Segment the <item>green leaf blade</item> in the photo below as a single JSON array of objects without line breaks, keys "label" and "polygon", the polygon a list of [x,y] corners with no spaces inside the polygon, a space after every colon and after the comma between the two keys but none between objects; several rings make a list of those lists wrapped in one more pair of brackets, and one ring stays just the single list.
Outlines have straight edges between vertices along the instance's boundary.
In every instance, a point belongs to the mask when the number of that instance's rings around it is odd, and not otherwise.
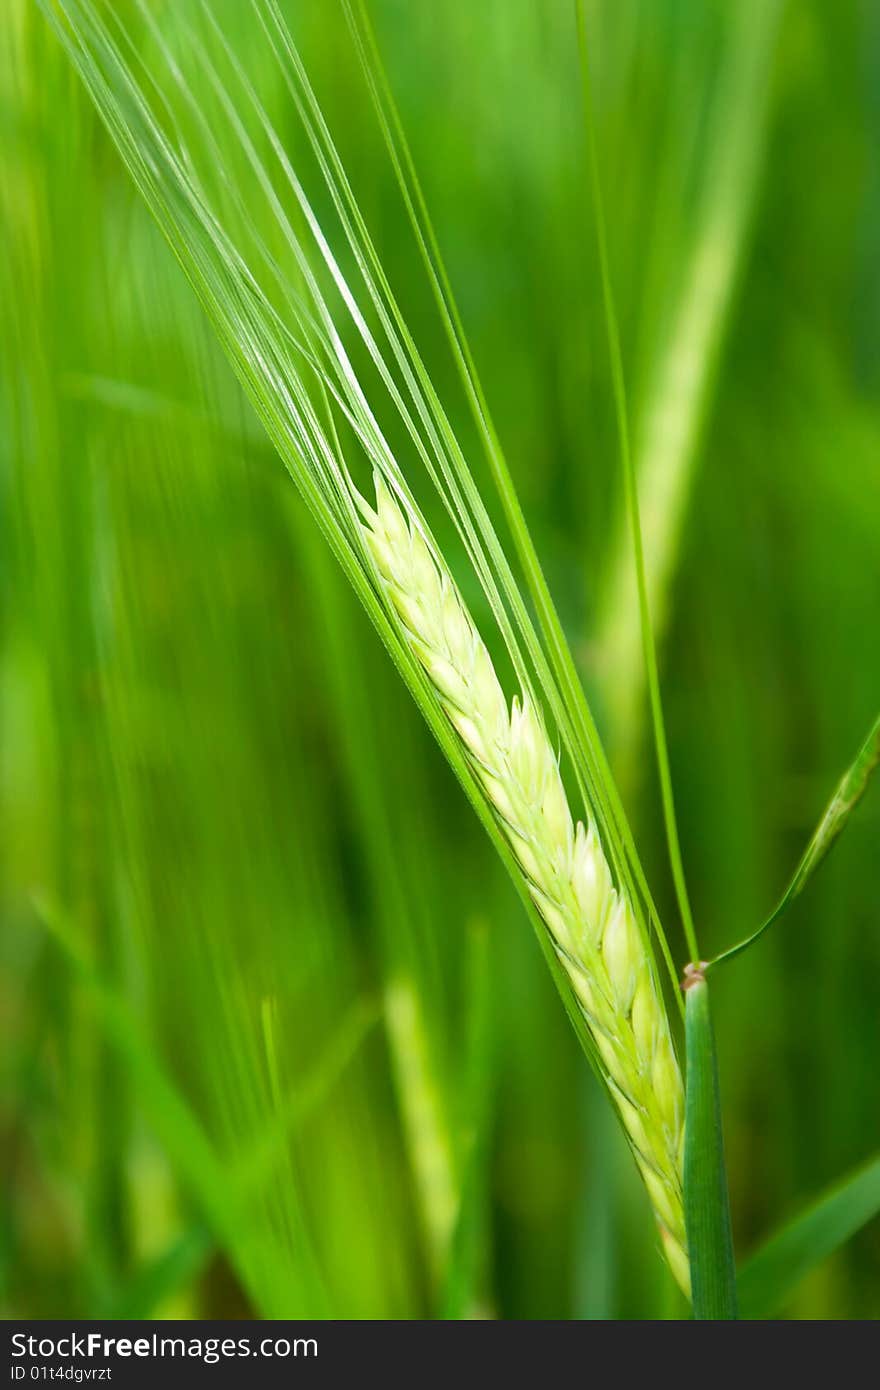
[{"label": "green leaf blade", "polygon": [[844,774],[831,797],[785,892],[770,915],[756,931],[739,943],[720,954],[709,963],[713,966],[735,958],[756,942],[803,890],[832,848],[856,806],[866,792],[872,774],[880,763],[880,715],[878,715],[856,757]]},{"label": "green leaf blade", "polygon": [[850,815],[866,791],[871,775],[880,763],[880,715],[878,715],[855,760],[842,777],[827,807],[798,867],[786,898],[790,901],[802,891],[809,879],[825,858],[845,826]]},{"label": "green leaf blade", "polygon": [[738,1277],[738,1290],[743,1318],[751,1319],[765,1318],[774,1314],[807,1274],[842,1245],[868,1222],[880,1215],[880,1155],[834,1186],[769,1240],[744,1266]]}]

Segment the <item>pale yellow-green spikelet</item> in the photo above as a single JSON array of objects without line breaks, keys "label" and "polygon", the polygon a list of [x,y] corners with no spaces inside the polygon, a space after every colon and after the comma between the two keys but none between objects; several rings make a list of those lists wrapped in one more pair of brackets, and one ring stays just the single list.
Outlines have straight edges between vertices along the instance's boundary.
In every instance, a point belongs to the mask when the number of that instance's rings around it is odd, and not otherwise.
[{"label": "pale yellow-green spikelet", "polygon": [[616,887],[595,825],[573,822],[557,760],[538,712],[526,697],[507,702],[487,650],[448,571],[380,478],[376,481],[376,512],[362,502],[365,536],[390,599],[405,628],[408,643],[431,680],[498,817],[579,1002],[661,1228],[664,1252],[677,1281],[689,1292],[689,1271],[684,1228],[681,1169],[683,1089],[663,1004],[648,954],[628,899]]}]

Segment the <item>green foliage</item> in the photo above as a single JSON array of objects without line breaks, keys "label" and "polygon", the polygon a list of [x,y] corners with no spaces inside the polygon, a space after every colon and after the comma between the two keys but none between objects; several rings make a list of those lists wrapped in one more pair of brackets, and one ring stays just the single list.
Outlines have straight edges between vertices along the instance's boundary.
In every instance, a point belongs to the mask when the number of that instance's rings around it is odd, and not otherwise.
[{"label": "green foliage", "polygon": [[[0,819],[0,1119],[4,1198],[0,1212],[0,1301],[12,1315],[605,1316],[683,1317],[621,1136],[585,1068],[506,876],[307,510],[283,476],[265,430],[293,468],[305,443],[337,437],[351,469],[366,484],[378,433],[329,364],[327,331],[293,247],[313,247],[307,214],[276,159],[275,131],[321,224],[342,225],[320,163],[333,155],[314,119],[313,92],[352,184],[341,206],[380,302],[374,303],[344,229],[333,250],[414,427],[411,433],[351,315],[341,338],[392,455],[398,458],[512,689],[505,624],[535,684],[562,692],[549,708],[571,792],[601,793],[609,826],[636,825],[626,858],[647,918],[676,919],[645,730],[647,714],[586,161],[574,6],[472,0],[262,3],[197,1],[71,5],[103,17],[152,106],[152,124],[126,86],[124,108],[161,167],[166,139],[189,155],[166,215],[186,231],[176,250],[193,257],[219,232],[196,211],[210,203],[253,267],[257,288],[219,256],[199,259],[203,306],[150,217],[57,37],[33,0],[7,0],[0,32],[0,554]],[[792,5],[586,3],[598,159],[676,804],[701,950],[711,958],[758,920],[809,837],[818,807],[877,705],[878,356],[876,18],[858,2]],[[867,796],[829,862],[792,907],[788,930],[770,934],[713,988],[736,1249],[761,1251],[782,1217],[877,1149],[874,1061],[880,953],[876,924],[877,798]],[[845,1318],[880,1314],[880,1249],[868,1170],[813,1223],[777,1238],[738,1276],[743,1315]],[[284,410],[254,411],[205,316],[232,298],[242,342],[270,327],[276,384],[304,363],[309,387]],[[467,532],[452,484],[466,486],[457,444],[524,597],[507,590],[485,531]],[[217,1210],[217,1171],[253,1177],[240,1203]],[[315,273],[331,317],[345,323],[346,305],[326,260]],[[294,36],[309,89],[284,50],[273,12]],[[149,162],[140,171],[152,197],[170,193]],[[592,737],[605,739],[626,815]],[[328,477],[311,510],[340,506]],[[484,591],[483,547],[501,599]],[[670,959],[690,954],[676,931]]]},{"label": "green foliage", "polygon": [[738,1275],[737,1286],[744,1318],[771,1318],[788,1301],[800,1282],[822,1261],[880,1213],[880,1160],[875,1159],[832,1187],[789,1224],[777,1233],[752,1256]]}]

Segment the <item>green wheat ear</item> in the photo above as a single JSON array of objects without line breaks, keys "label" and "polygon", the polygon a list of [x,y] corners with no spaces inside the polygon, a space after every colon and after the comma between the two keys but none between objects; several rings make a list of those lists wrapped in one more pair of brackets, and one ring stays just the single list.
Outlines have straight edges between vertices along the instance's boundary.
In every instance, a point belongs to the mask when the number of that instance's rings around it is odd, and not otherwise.
[{"label": "green wheat ear", "polygon": [[377,474],[375,510],[359,497],[366,540],[392,607],[403,626],[406,641],[428,675],[495,812],[574,991],[591,1036],[599,1064],[619,1113],[657,1216],[668,1264],[686,1294],[690,1284],[682,1199],[683,1087],[655,970],[627,896],[616,887],[595,824],[573,821],[556,756],[536,705],[525,695],[508,703],[488,651],[443,560]]}]

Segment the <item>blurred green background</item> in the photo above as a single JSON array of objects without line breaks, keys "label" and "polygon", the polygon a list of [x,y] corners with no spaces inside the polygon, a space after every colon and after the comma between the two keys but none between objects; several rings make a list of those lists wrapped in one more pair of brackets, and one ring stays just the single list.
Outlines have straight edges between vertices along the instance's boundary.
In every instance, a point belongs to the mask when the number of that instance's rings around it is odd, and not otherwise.
[{"label": "blurred green background", "polygon": [[[5,0],[0,39],[0,544],[2,555],[0,989],[0,1298],[5,1316],[681,1317],[630,1156],[581,1054],[506,874],[268,444],[193,296],[36,2]],[[880,678],[880,10],[868,0],[595,2],[586,5],[599,153],[683,843],[703,949],[717,953],[769,911],[832,787],[874,715]],[[685,960],[666,863],[638,650],[586,159],[574,7],[562,0],[371,0],[370,13],[497,425],[680,962]],[[878,1148],[879,798],[868,798],[826,868],[782,924],[717,982],[715,1001],[736,1245],[744,1255],[803,1202]],[[284,3],[397,296],[463,440],[471,430],[341,9],[328,0]],[[837,1319],[880,1315],[880,1234],[876,1222],[800,1286],[785,1315]],[[295,158],[302,144],[287,94],[244,2],[212,6]],[[151,4],[165,27],[181,12],[204,34],[199,5]],[[122,4],[147,64],[152,52],[133,5]]]}]

